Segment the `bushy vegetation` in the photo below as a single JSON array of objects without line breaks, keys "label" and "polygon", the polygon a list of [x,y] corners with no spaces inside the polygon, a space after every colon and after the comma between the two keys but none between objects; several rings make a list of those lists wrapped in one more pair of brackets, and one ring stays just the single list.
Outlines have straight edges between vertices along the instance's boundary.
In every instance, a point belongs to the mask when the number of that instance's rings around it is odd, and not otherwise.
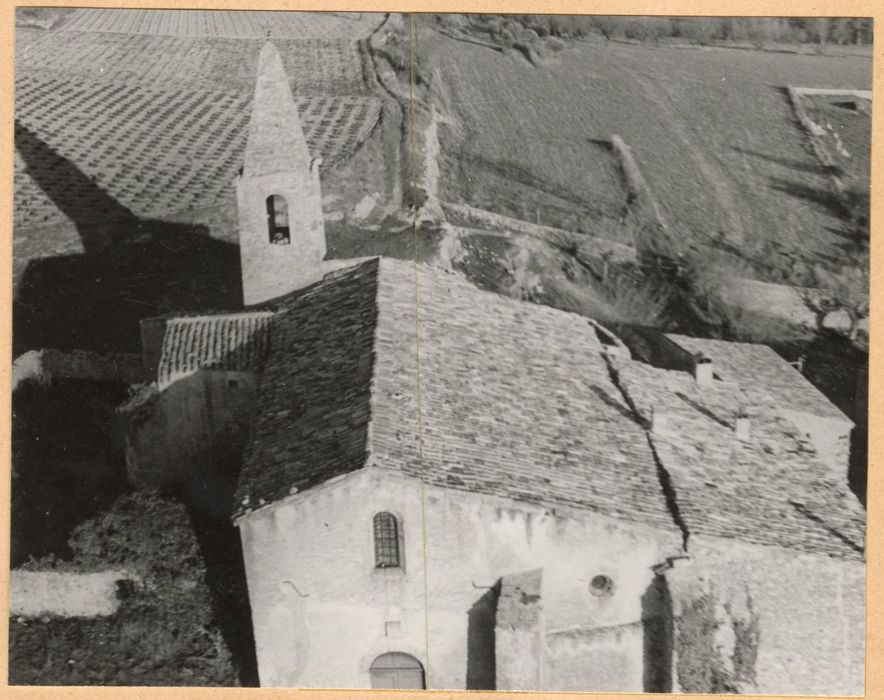
[{"label": "bushy vegetation", "polygon": [[15,567],[32,558],[40,558],[52,551],[61,556],[70,556],[67,541],[74,527],[107,507],[123,491],[125,479],[121,463],[122,454],[114,439],[112,427],[115,406],[125,397],[124,385],[56,379],[51,385],[28,380],[17,388],[12,398],[14,447],[12,459],[11,528],[11,565]]},{"label": "bushy vegetation", "polygon": [[858,107],[864,101],[857,99],[852,102],[836,102],[826,96],[818,96],[813,103],[812,114],[819,131],[810,131],[807,137],[817,145],[817,152],[833,163],[833,172],[837,176],[827,198],[832,208],[837,210],[846,224],[838,257],[813,264],[812,270],[812,285],[829,293],[828,303],[817,309],[821,318],[827,311],[842,310],[848,317],[847,335],[852,342],[858,339],[861,321],[869,317],[870,230],[869,226],[870,210],[871,129],[868,113]]},{"label": "bushy vegetation", "polygon": [[75,528],[69,543],[74,556],[70,562],[49,557],[32,564],[31,568],[70,571],[124,569],[140,577],[140,584],[120,591],[121,606],[114,616],[86,619],[10,619],[9,674],[11,684],[94,685],[203,685],[226,686],[238,684],[233,664],[212,610],[203,559],[185,507],[174,500],[143,494],[133,494],[120,497],[111,509]]},{"label": "bushy vegetation", "polygon": [[417,42],[418,20],[412,16],[391,15],[386,26],[386,31],[380,40],[374,40],[369,44],[372,51],[377,57],[385,59],[396,72],[404,84],[424,88],[430,85],[434,67],[429,63],[427,52],[417,51]]},{"label": "bushy vegetation", "polygon": [[484,42],[487,46],[501,50],[513,49],[522,53],[526,59],[537,65],[547,55],[561,50],[566,46],[563,40],[580,38],[591,31],[591,23],[587,17],[564,17],[552,15],[458,15],[447,14],[435,16],[436,27],[445,33],[459,38],[471,37],[479,43]]},{"label": "bushy vegetation", "polygon": [[872,20],[863,18],[750,18],[728,17],[662,17],[527,15],[436,15],[436,23],[445,29],[474,34],[494,44],[525,51],[527,46],[537,50],[543,40],[553,51],[563,47],[562,40],[579,39],[591,34],[600,34],[609,40],[614,38],[656,43],[662,39],[679,39],[700,44],[727,43],[748,43],[760,48],[770,43],[813,44],[852,44],[867,45],[872,43]]},{"label": "bushy vegetation", "polygon": [[623,323],[654,327],[662,326],[666,320],[666,312],[673,298],[673,290],[665,281],[652,279],[625,272],[618,272],[608,277],[602,290],[602,295],[606,303],[606,308],[602,309],[598,320],[607,323]]},{"label": "bushy vegetation", "polygon": [[[697,596],[686,605],[676,624],[677,673],[680,687],[687,693],[744,693],[753,689],[755,681],[755,669],[760,638],[760,617],[751,607],[751,597],[746,596],[749,603],[745,617],[734,615],[731,604],[717,600],[715,592],[707,592]],[[722,648],[721,640],[731,639],[732,649]]]},{"label": "bushy vegetation", "polygon": [[608,38],[616,36],[642,41],[657,41],[663,38],[677,38],[701,44],[720,43],[750,43],[760,48],[769,43],[822,44],[872,44],[872,22],[868,19],[834,18],[780,18],[696,17],[593,17],[591,26]]}]

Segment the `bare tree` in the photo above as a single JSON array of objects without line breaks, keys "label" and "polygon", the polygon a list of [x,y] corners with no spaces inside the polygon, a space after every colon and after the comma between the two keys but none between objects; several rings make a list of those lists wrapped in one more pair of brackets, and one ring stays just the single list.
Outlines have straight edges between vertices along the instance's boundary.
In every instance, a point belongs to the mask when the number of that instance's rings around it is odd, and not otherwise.
[{"label": "bare tree", "polygon": [[851,341],[856,341],[859,331],[859,325],[861,321],[868,318],[869,312],[869,273],[867,265],[849,265],[836,270],[828,270],[818,265],[814,270],[818,287],[826,291],[830,296],[828,307],[829,312],[840,309],[846,312],[850,321],[848,336]]}]

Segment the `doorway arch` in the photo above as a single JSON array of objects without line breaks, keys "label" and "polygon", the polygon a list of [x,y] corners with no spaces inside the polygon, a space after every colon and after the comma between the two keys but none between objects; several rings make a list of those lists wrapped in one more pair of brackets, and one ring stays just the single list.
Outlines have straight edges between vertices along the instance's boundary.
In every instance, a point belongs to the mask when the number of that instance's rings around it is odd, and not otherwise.
[{"label": "doorway arch", "polygon": [[411,655],[400,652],[389,652],[380,655],[373,661],[369,669],[372,689],[425,689],[425,676],[422,664]]}]

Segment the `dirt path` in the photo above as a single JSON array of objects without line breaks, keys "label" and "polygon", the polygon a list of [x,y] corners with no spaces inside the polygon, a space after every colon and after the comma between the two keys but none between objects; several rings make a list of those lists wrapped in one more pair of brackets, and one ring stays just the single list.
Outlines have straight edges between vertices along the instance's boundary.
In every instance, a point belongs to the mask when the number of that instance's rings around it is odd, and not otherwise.
[{"label": "dirt path", "polygon": [[434,103],[430,110],[430,121],[424,133],[424,154],[423,185],[426,195],[426,200],[422,208],[422,214],[428,218],[439,220],[444,219],[444,214],[442,210],[439,198],[439,191],[440,169],[438,161],[441,147],[439,139],[438,127],[440,116]]},{"label": "dirt path", "polygon": [[440,176],[439,157],[441,148],[438,131],[438,124],[442,118],[433,103],[430,110],[430,121],[423,135],[424,156],[423,161],[422,183],[426,198],[424,204],[416,211],[419,221],[432,221],[438,224],[444,233],[438,249],[437,264],[450,272],[456,271],[456,264],[461,261],[466,253],[461,242],[459,230],[448,222],[439,197],[439,186]]},{"label": "dirt path", "polygon": [[404,127],[407,110],[406,96],[401,94],[398,87],[395,73],[384,59],[379,58],[379,38],[390,22],[390,14],[387,13],[384,18],[370,34],[364,43],[363,60],[363,68],[365,76],[373,83],[377,95],[381,98],[383,106],[380,123],[382,129],[387,191],[391,202],[402,203],[404,191],[407,187],[403,165],[408,159],[408,141],[406,131]]}]

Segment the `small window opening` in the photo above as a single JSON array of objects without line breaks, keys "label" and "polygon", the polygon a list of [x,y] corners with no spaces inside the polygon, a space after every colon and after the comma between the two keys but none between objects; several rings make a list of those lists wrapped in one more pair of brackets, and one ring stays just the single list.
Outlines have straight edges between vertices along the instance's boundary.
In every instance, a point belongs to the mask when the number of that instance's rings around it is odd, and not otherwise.
[{"label": "small window opening", "polygon": [[400,566],[399,531],[397,519],[391,513],[383,512],[375,515],[373,521],[373,526],[375,553],[375,568],[394,568]]},{"label": "small window opening", "polygon": [[612,593],[614,586],[613,580],[609,576],[603,575],[595,575],[590,582],[590,591],[593,595],[601,597],[610,595]]},{"label": "small window opening", "polygon": [[227,383],[229,389],[230,388],[238,388],[240,384],[238,379],[229,379]]},{"label": "small window opening", "polygon": [[266,200],[267,217],[269,241],[275,245],[288,245],[290,242],[290,233],[287,202],[281,195],[271,195]]}]

